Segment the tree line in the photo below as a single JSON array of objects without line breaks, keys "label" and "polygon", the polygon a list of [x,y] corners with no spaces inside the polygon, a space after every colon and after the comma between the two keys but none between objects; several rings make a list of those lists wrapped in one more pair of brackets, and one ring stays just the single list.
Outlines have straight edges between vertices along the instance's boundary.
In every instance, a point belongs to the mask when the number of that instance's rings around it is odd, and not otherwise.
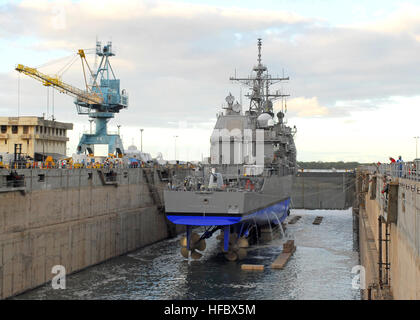
[{"label": "tree line", "polygon": [[345,162],[341,161],[335,162],[326,162],[318,161],[306,162],[302,162],[298,161],[297,164],[299,169],[333,169],[331,168],[338,169],[343,169],[341,170],[347,169],[349,170],[354,169],[361,165],[363,165],[363,163],[355,162]]}]

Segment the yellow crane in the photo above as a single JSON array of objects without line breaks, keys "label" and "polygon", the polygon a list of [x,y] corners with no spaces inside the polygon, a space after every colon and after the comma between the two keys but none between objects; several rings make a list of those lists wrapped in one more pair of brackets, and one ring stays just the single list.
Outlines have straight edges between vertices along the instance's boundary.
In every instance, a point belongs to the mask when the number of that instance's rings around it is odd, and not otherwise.
[{"label": "yellow crane", "polygon": [[[87,62],[85,54],[83,48],[77,51],[82,61],[83,72],[86,86],[86,90],[82,90],[78,88],[68,84],[62,81],[60,75],[48,75],[41,72],[35,68],[28,67],[22,64],[18,64],[15,69],[17,71],[24,74],[29,76],[41,82],[45,86],[51,86],[63,93],[69,94],[77,99],[81,102],[89,104],[102,104],[104,99],[103,98],[102,93],[99,87],[95,81],[93,85],[89,86],[87,81],[84,64],[86,64],[88,68],[91,75],[92,73]],[[92,90],[93,86],[98,89],[99,93]]]}]

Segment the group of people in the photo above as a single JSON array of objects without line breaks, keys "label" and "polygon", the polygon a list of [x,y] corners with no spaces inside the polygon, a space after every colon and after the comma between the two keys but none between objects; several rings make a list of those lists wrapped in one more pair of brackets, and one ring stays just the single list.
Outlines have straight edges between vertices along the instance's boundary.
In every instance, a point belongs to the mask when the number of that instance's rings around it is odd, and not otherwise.
[{"label": "group of people", "polygon": [[[401,155],[400,157],[399,155],[398,160],[396,160],[392,157],[389,157],[390,163],[390,164],[401,163],[403,162]],[[383,165],[382,164],[381,162],[377,162],[377,166]]]},{"label": "group of people", "polygon": [[402,163],[403,161],[401,156],[399,156],[398,159],[399,160],[395,160],[393,157],[389,157],[390,162],[391,164],[398,163]]},{"label": "group of people", "polygon": [[[412,162],[404,163],[400,155],[396,161],[393,157],[389,157],[391,169],[390,176],[396,176],[402,178],[414,179],[418,181],[420,177],[418,176],[417,165],[416,161]],[[382,194],[388,195],[389,183],[388,185],[386,172],[383,178],[383,185]],[[382,164],[378,161],[378,167]]]}]

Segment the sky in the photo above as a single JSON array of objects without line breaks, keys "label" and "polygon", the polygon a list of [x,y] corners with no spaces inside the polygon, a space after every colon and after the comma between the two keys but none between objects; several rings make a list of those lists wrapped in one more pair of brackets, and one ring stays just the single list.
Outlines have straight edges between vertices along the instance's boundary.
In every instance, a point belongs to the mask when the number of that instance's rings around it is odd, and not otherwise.
[{"label": "sky", "polygon": [[[0,116],[30,115],[52,117],[52,100],[57,121],[74,122],[74,129],[69,135],[68,153],[74,152],[80,135],[90,129],[87,116],[78,115],[72,97],[48,89],[36,81],[13,70],[18,63],[38,68],[44,73],[55,74],[74,57],[78,49],[94,48],[96,39],[103,42],[112,41],[116,54],[111,61],[113,69],[130,96],[128,109],[121,111],[109,124],[109,131],[116,131],[119,124],[125,148],[132,144],[140,148],[140,128],[143,128],[143,150],[155,156],[160,152],[165,159],[174,159],[175,155],[182,160],[198,160],[209,155],[209,138],[225,97],[231,92],[239,100],[248,90],[228,80],[233,74],[248,76],[257,58],[257,38],[263,38],[262,59],[272,74],[289,76],[290,80],[277,88],[289,94],[287,124],[298,127],[295,138],[298,161],[333,161],[386,162],[388,158],[402,156],[407,162],[416,156],[416,136],[420,136],[419,119],[420,85],[420,1],[397,1],[261,0],[257,1],[237,0],[110,1],[106,0],[52,1],[42,0],[0,1]],[[80,61],[76,61],[63,75],[63,81],[83,88],[83,76]],[[94,55],[88,55],[89,63],[94,66]],[[243,96],[244,109],[248,103]]]}]

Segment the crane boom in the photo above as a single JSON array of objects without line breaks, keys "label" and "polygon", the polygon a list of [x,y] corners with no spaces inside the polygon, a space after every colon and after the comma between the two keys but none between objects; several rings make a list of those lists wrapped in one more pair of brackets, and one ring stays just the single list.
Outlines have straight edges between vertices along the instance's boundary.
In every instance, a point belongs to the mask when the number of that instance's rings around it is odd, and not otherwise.
[{"label": "crane boom", "polygon": [[102,96],[94,92],[88,92],[75,87],[65,83],[57,76],[52,76],[44,74],[39,71],[35,68],[28,67],[21,64],[18,64],[15,70],[22,73],[27,75],[37,80],[42,82],[44,86],[51,86],[62,92],[70,95],[76,97],[79,101],[84,102],[88,104],[102,104],[104,100]]}]

